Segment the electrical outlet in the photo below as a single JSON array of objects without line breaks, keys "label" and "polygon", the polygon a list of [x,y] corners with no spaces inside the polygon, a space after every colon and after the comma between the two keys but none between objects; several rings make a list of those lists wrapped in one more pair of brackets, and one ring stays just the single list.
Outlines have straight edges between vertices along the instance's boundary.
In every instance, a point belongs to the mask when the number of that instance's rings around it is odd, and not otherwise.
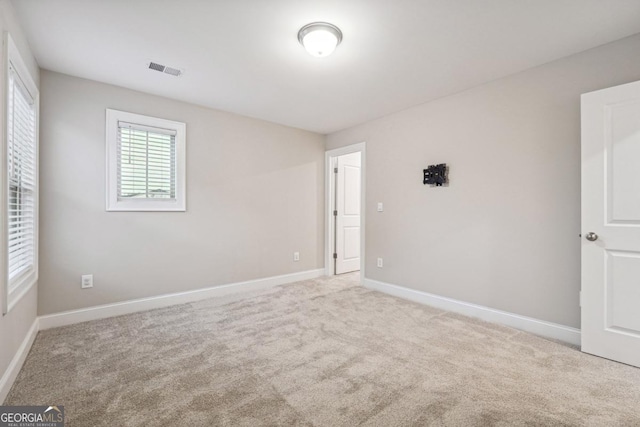
[{"label": "electrical outlet", "polygon": [[300,256],[299,252],[294,252],[293,257],[293,261],[295,261],[296,262],[300,260]]},{"label": "electrical outlet", "polygon": [[81,287],[82,289],[91,288],[93,287],[93,275],[89,274],[91,275],[82,275],[81,278]]},{"label": "electrical outlet", "polygon": [[382,268],[383,266],[383,259],[381,258],[377,258],[377,266],[378,268]]},{"label": "electrical outlet", "polygon": [[377,211],[379,212],[383,212],[384,208],[383,209],[383,204],[382,202],[378,202],[377,205]]}]

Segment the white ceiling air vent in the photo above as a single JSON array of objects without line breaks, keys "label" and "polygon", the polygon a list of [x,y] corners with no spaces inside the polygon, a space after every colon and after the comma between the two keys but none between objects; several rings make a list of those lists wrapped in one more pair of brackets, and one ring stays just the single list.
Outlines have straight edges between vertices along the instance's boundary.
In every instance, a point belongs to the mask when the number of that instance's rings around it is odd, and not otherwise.
[{"label": "white ceiling air vent", "polygon": [[154,70],[162,72],[164,72],[165,66],[152,62],[150,62],[148,66],[148,68]]},{"label": "white ceiling air vent", "polygon": [[169,74],[175,76],[180,76],[182,73],[183,72],[179,69],[174,68],[166,66],[164,70],[164,73]]},{"label": "white ceiling air vent", "polygon": [[153,62],[149,62],[148,67],[149,69],[165,73],[174,76],[179,76],[184,72],[181,70],[176,68],[170,67]]}]

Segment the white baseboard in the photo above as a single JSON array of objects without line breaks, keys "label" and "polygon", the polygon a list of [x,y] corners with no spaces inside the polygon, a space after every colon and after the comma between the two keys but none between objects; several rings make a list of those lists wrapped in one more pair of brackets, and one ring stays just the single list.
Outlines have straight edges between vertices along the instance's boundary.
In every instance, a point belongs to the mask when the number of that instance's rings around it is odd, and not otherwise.
[{"label": "white baseboard", "polygon": [[487,321],[511,327],[545,337],[560,340],[575,345],[581,345],[581,330],[558,324],[515,314],[449,298],[365,278],[364,287],[423,304]]},{"label": "white baseboard", "polygon": [[36,317],[31,327],[3,375],[0,379],[0,405],[4,402],[12,386],[20,371],[35,339],[39,328],[39,322],[37,317]]},{"label": "white baseboard", "polygon": [[218,297],[235,293],[260,290],[284,284],[321,277],[324,273],[324,268],[313,270],[247,281],[177,293],[163,295],[108,304],[81,309],[67,311],[39,317],[39,326],[41,330],[116,316],[174,305],[198,301],[209,298]]}]

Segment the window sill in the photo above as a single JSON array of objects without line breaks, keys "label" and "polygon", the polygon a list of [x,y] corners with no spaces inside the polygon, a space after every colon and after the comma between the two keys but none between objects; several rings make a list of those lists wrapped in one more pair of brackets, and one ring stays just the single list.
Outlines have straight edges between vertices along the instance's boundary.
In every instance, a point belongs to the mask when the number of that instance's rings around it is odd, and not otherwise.
[{"label": "window sill", "polygon": [[106,211],[131,211],[162,212],[186,212],[186,207],[184,201],[176,201],[166,202],[150,200],[137,200],[135,201],[126,201],[108,202]]},{"label": "window sill", "polygon": [[37,282],[38,277],[36,271],[32,271],[27,274],[21,279],[19,284],[8,294],[7,299],[7,306],[4,315],[8,314],[20,301],[31,289]]}]

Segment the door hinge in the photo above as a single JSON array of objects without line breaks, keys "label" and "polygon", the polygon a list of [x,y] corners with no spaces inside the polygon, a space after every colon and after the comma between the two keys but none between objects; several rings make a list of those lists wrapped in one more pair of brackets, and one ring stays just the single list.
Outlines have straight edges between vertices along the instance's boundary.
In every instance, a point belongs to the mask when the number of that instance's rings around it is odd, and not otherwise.
[{"label": "door hinge", "polygon": [[579,294],[579,306],[582,307],[583,305],[582,295],[582,291],[580,291]]},{"label": "door hinge", "polygon": [[333,213],[334,216],[337,216],[338,213],[337,210],[334,210]]},{"label": "door hinge", "polygon": [[333,258],[336,259],[337,259],[337,253],[333,253]]},{"label": "door hinge", "polygon": [[336,166],[334,169],[334,173],[338,173],[338,169]]}]

